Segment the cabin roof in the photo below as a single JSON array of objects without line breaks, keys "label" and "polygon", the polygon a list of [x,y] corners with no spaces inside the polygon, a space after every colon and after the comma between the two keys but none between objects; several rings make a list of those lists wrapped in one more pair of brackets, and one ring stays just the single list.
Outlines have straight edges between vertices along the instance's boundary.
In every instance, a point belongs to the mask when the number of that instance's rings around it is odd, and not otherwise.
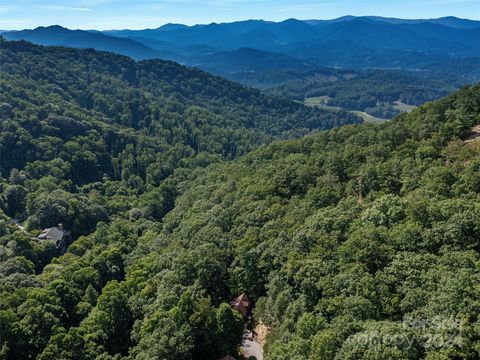
[{"label": "cabin roof", "polygon": [[230,304],[233,308],[240,312],[242,316],[247,317],[251,309],[252,305],[252,303],[248,296],[244,293],[242,293],[242,294],[233,300]]},{"label": "cabin roof", "polygon": [[55,242],[57,241],[61,241],[65,235],[64,231],[61,230],[57,227],[53,227],[45,229],[44,229],[41,234],[36,238],[41,239],[46,239],[51,240]]}]

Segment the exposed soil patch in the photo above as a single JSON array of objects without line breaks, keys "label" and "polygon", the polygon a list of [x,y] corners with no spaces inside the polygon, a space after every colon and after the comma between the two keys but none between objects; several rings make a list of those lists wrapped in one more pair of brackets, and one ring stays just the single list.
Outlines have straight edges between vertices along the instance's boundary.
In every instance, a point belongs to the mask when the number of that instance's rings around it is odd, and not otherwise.
[{"label": "exposed soil patch", "polygon": [[470,135],[466,138],[464,142],[466,143],[470,143],[474,141],[478,141],[478,140],[480,137],[480,124],[472,128]]},{"label": "exposed soil patch", "polygon": [[265,344],[266,338],[270,330],[267,326],[260,322],[256,325],[254,331],[256,334],[256,339],[261,346],[263,348]]}]

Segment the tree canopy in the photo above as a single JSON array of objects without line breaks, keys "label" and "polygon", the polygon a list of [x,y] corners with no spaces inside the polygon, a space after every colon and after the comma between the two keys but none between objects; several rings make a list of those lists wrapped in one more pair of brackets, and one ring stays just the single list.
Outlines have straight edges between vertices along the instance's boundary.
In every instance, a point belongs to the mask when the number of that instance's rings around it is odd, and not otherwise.
[{"label": "tree canopy", "polygon": [[[216,359],[228,355],[237,356],[243,328],[242,318],[227,303],[243,291],[256,301],[254,317],[270,327],[264,351],[267,359],[475,359],[480,356],[480,244],[480,142],[472,138],[471,129],[480,123],[480,86],[470,87],[383,124],[356,124],[310,133],[300,138],[271,141],[327,126],[324,114],[338,124],[350,121],[339,113],[322,112],[253,91],[196,70],[161,61],[134,62],[126,57],[94,51],[39,47],[23,42],[2,42],[0,121],[1,178],[0,183],[0,354],[3,359],[81,360]],[[40,229],[60,223],[72,231],[73,240],[64,254],[58,254],[53,243],[34,239]],[[23,231],[12,219],[26,222]]]}]

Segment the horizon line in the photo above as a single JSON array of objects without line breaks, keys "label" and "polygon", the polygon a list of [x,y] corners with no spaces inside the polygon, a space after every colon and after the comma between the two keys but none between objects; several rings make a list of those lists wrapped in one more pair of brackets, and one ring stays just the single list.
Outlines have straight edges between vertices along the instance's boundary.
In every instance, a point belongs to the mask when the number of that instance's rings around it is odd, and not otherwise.
[{"label": "horizon line", "polygon": [[424,18],[418,18],[398,17],[374,15],[350,15],[348,14],[333,18],[312,18],[304,19],[292,18],[292,17],[277,21],[271,20],[267,20],[260,18],[248,18],[240,20],[220,22],[200,23],[191,23],[193,24],[174,22],[167,22],[161,23],[156,27],[132,27],[99,29],[91,28],[71,28],[66,25],[56,24],[39,25],[31,28],[19,28],[1,29],[0,31],[10,31],[33,30],[39,28],[45,28],[55,26],[59,26],[70,30],[99,31],[110,31],[133,30],[150,30],[159,28],[166,25],[181,25],[189,27],[200,26],[217,25],[238,23],[250,21],[263,21],[269,23],[281,23],[290,20],[295,20],[303,22],[312,21],[332,21],[344,18],[352,17],[355,18],[365,18],[372,17],[384,19],[416,21],[426,21],[437,20],[447,18],[452,18],[469,21],[476,21],[480,22],[480,18],[465,18],[452,15],[447,15],[438,17]]}]

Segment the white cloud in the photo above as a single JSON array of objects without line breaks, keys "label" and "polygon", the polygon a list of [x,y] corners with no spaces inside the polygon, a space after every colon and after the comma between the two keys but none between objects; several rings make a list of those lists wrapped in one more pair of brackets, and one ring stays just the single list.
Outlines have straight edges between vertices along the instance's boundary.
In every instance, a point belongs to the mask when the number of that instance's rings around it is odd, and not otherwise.
[{"label": "white cloud", "polygon": [[85,12],[92,11],[92,9],[85,7],[76,7],[66,6],[48,5],[38,5],[35,7],[52,10],[72,11],[76,11]]},{"label": "white cloud", "polygon": [[11,5],[7,5],[9,6],[0,6],[0,13],[6,13],[10,11],[14,10],[18,7]]},{"label": "white cloud", "polygon": [[303,4],[287,5],[280,7],[271,9],[271,11],[276,12],[300,11],[303,11],[316,10],[320,8],[324,8],[329,5],[325,3],[321,3],[317,4]]}]

